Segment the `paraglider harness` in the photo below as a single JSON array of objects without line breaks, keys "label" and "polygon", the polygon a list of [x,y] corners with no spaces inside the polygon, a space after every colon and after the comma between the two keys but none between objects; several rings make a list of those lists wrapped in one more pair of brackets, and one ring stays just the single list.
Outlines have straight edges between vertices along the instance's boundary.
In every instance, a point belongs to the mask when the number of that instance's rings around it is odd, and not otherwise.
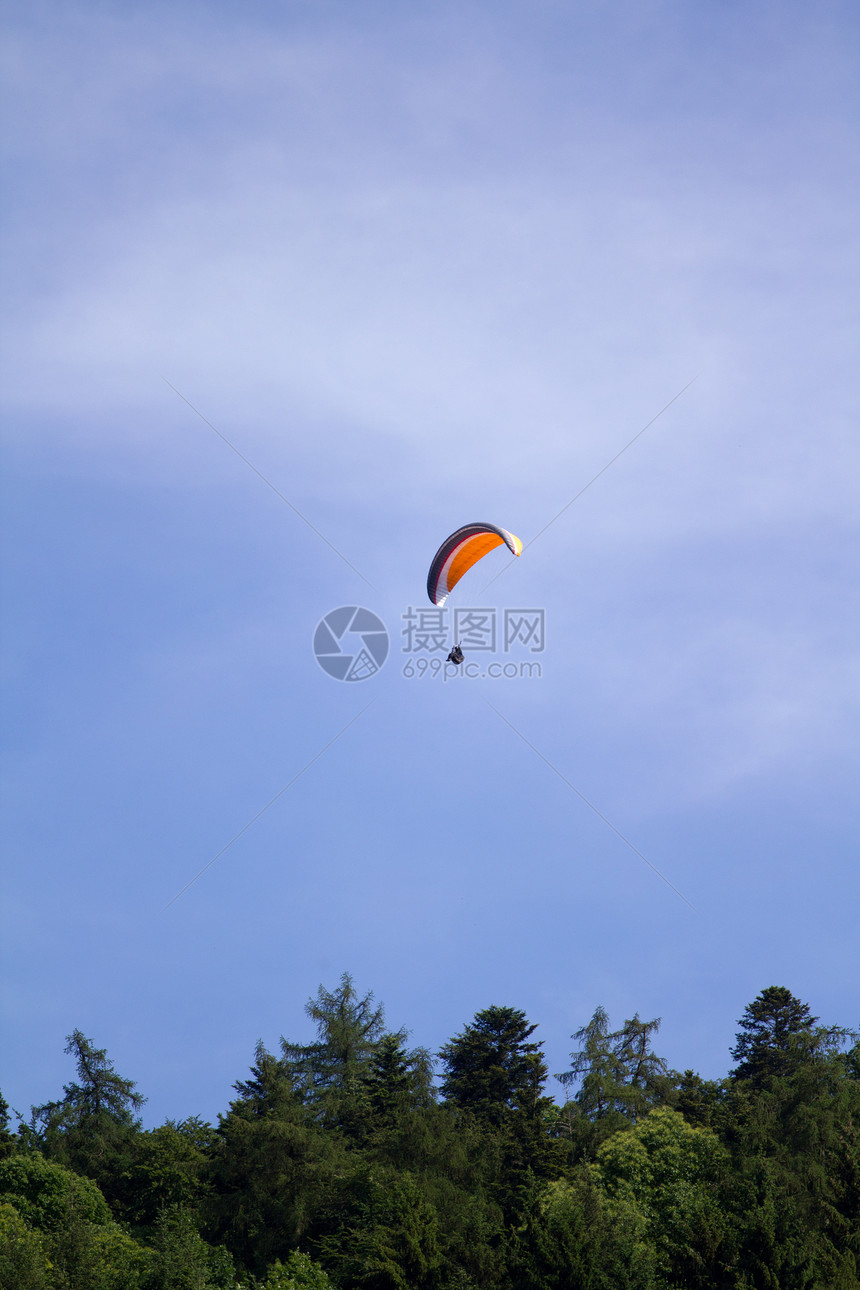
[{"label": "paraglider harness", "polygon": [[463,663],[464,659],[464,655],[462,650],[460,644],[456,644],[447,657],[447,661],[457,666]]}]

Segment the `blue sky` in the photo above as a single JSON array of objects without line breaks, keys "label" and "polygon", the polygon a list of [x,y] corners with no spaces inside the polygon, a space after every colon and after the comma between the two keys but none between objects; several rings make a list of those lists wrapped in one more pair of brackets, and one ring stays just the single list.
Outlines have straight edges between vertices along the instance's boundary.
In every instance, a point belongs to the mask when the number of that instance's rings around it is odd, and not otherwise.
[{"label": "blue sky", "polygon": [[[219,1113],[258,1041],[310,1038],[304,1001],[346,971],[433,1051],[490,1003],[521,1007],[540,1027],[552,1071],[565,1070],[571,1035],[602,1003],[612,1018],[663,1016],[657,1049],[674,1066],[723,1075],[742,1009],[768,984],[785,984],[829,1024],[858,1025],[858,381],[858,16],[852,4],[447,3],[49,4],[5,5],[3,492],[3,1093],[18,1110],[56,1096],[71,1073],[63,1036],[80,1027],[148,1097],[145,1122]],[[546,611],[540,679],[404,678],[403,612],[423,604],[429,559],[449,531],[476,518],[506,525],[528,545],[519,561],[495,552],[448,603]],[[383,617],[393,644],[383,671],[360,684],[336,683],[316,665],[310,642],[323,614],[356,603]],[[696,908],[685,903],[558,778],[572,783]],[[279,791],[305,772],[178,900],[166,905]],[[663,407],[663,415],[545,532],[530,542]],[[360,577],[273,492],[276,488],[364,577]],[[202,419],[207,418],[273,487],[251,471]]]}]

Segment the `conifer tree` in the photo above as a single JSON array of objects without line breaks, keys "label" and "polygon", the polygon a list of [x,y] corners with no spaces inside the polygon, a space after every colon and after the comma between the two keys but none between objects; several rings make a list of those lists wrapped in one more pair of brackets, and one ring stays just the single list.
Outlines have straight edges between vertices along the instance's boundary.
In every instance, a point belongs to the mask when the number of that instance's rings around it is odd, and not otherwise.
[{"label": "conifer tree", "polygon": [[[282,1070],[303,1101],[327,1124],[339,1125],[348,1132],[353,1130],[361,1113],[364,1092],[362,1080],[378,1042],[385,1030],[384,1007],[375,1004],[372,991],[359,998],[349,973],[343,972],[338,988],[331,992],[320,985],[317,996],[309,1000],[305,1010],[317,1026],[317,1042],[307,1045],[293,1044],[282,1038]],[[396,1037],[402,1042],[405,1032],[398,1032]]]},{"label": "conifer tree", "polygon": [[18,1136],[11,1132],[9,1128],[9,1104],[0,1092],[0,1158],[14,1150]]},{"label": "conifer tree", "polygon": [[255,1047],[255,1061],[251,1068],[249,1079],[235,1082],[234,1087],[239,1095],[238,1099],[231,1103],[231,1111],[249,1118],[268,1115],[285,1099],[298,1100],[294,1090],[293,1082],[287,1073],[284,1062],[266,1049],[260,1039]]},{"label": "conifer tree", "polygon": [[590,1119],[599,1119],[618,1109],[619,1097],[622,1079],[620,1067],[614,1048],[614,1035],[610,1032],[608,1015],[602,1006],[598,1006],[588,1024],[579,1028],[572,1036],[582,1046],[571,1053],[571,1069],[556,1076],[565,1088],[580,1084],[576,1100],[582,1114]]},{"label": "conifer tree", "polygon": [[543,1044],[530,1039],[538,1025],[529,1023],[522,1011],[508,1007],[490,1007],[477,1013],[473,1023],[439,1051],[445,1070],[441,1091],[447,1101],[493,1124],[501,1124],[513,1111],[536,1117],[544,1104],[543,1090],[548,1071],[541,1051]]},{"label": "conifer tree", "polygon": [[108,1060],[106,1050],[98,1050],[77,1028],[67,1038],[65,1052],[74,1057],[80,1083],[65,1084],[63,1101],[33,1108],[35,1120],[47,1128],[63,1131],[79,1125],[93,1126],[105,1121],[117,1124],[132,1124],[134,1112],[142,1106],[146,1099],[136,1091],[134,1081],[121,1077]]},{"label": "conifer tree", "polygon": [[810,1014],[809,1006],[795,998],[786,987],[770,986],[761,992],[753,1002],[747,1006],[739,1023],[740,1029],[731,1055],[737,1064],[733,1072],[734,1079],[748,1079],[756,1084],[787,1074],[812,1051],[815,1045],[814,1027],[817,1019]]},{"label": "conifer tree", "polygon": [[146,1100],[136,1089],[135,1082],[119,1075],[107,1057],[106,1050],[96,1048],[77,1028],[68,1038],[65,1052],[75,1058],[78,1081],[65,1085],[63,1099],[32,1108],[29,1131],[46,1155],[95,1180],[111,1204],[121,1207],[123,1178],[130,1164],[133,1138],[140,1128],[135,1114]]},{"label": "conifer tree", "polygon": [[666,1062],[654,1053],[651,1046],[651,1038],[659,1029],[661,1022],[660,1017],[644,1023],[636,1012],[633,1018],[625,1021],[620,1031],[616,1032],[614,1050],[621,1079],[620,1104],[625,1115],[635,1123],[654,1105],[668,1096],[670,1082]]},{"label": "conifer tree", "polygon": [[432,1104],[433,1100],[431,1059],[426,1050],[420,1048],[410,1052],[406,1050],[401,1034],[388,1033],[381,1038],[370,1057],[367,1068],[361,1079],[367,1097],[368,1111],[374,1128],[392,1129],[406,1113]]},{"label": "conifer tree", "polygon": [[627,1124],[636,1123],[655,1105],[672,1098],[672,1081],[665,1062],[652,1051],[652,1036],[659,1030],[660,1018],[642,1022],[637,1013],[617,1031],[611,1031],[607,1011],[599,1005],[589,1022],[571,1036],[581,1045],[571,1053],[571,1068],[555,1077],[568,1089],[579,1085],[572,1101],[567,1103],[558,1121],[557,1134],[565,1129],[574,1154],[590,1155],[603,1140]]}]

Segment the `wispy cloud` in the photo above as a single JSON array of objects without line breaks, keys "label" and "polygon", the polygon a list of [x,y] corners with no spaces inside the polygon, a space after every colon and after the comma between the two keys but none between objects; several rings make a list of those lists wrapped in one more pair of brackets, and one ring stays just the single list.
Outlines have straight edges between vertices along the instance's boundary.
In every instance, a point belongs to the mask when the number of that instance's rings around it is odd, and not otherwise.
[{"label": "wispy cloud", "polygon": [[[829,793],[846,800],[856,722],[857,224],[853,171],[856,4],[750,3],[739,18],[729,6],[490,3],[270,5],[125,4],[38,0],[7,15],[4,424],[16,480],[6,508],[18,764],[12,834],[17,907],[30,908],[49,880],[57,908],[39,926],[9,924],[10,953],[34,992],[20,1052],[31,1052],[39,996],[76,1026],[82,996],[101,1022],[101,987],[82,991],[78,961],[103,983],[102,937],[75,938],[67,916],[85,871],[91,923],[114,927],[117,903],[135,904],[156,844],[169,835],[194,852],[206,818],[229,835],[252,812],[234,808],[293,746],[308,755],[345,721],[344,692],[315,666],[309,641],[319,616],[356,596],[354,575],[165,388],[163,373],[263,477],[374,583],[391,631],[404,604],[420,602],[427,565],[442,536],[467,519],[497,519],[528,542],[558,516],[494,590],[547,610],[546,670],[541,684],[490,698],[545,756],[672,876],[687,837],[727,924],[683,944],[674,939],[684,911],[635,863],[626,912],[604,864],[591,868],[593,946],[570,936],[581,910],[569,861],[570,807],[542,812],[496,761],[502,723],[464,711],[456,686],[404,696],[393,649],[379,686],[397,694],[384,730],[365,724],[296,789],[286,831],[272,808],[267,846],[295,845],[308,863],[267,867],[265,884],[241,886],[247,919],[201,882],[174,943],[171,919],[153,919],[111,950],[120,1018],[128,995],[164,1000],[164,1024],[181,1032],[173,982],[202,963],[220,1008],[196,1010],[200,1026],[242,1032],[248,968],[271,945],[270,973],[318,984],[321,940],[341,946],[384,994],[386,977],[429,1001],[421,1024],[449,1035],[492,982],[578,979],[593,1002],[659,985],[696,1035],[703,999],[738,1016],[750,973],[789,966],[836,998],[853,979],[839,945],[857,942],[844,910],[844,942],[830,934],[832,889],[852,889],[856,840],[840,822],[818,908],[829,936],[807,935],[815,890],[765,884],[786,846],[759,799],[792,823],[797,873]],[[402,945],[424,962],[443,942],[454,965],[443,992],[402,971]],[[727,857],[710,821],[744,819],[757,810],[757,843]],[[612,857],[620,843],[585,810],[578,845]],[[299,880],[312,917],[285,945],[281,926]],[[458,948],[460,920],[483,925],[481,974]],[[637,954],[607,967],[599,952],[604,920]],[[397,946],[377,934],[378,892],[393,889]],[[602,470],[697,371],[702,376],[608,471]],[[210,1113],[248,1055],[230,1052],[231,1071],[194,1112]],[[451,768],[475,738],[488,742],[466,778]],[[428,782],[447,813],[445,830],[428,830]],[[543,786],[548,770],[522,748],[525,781]],[[712,974],[729,938],[739,948],[718,987]],[[667,933],[641,946],[642,907]],[[524,952],[515,964],[497,927],[515,928]],[[438,864],[462,839],[476,864]],[[526,873],[518,857],[540,851],[541,884]],[[243,996],[242,1015],[222,1013],[232,989]],[[210,961],[215,922],[230,948]],[[488,873],[500,922],[485,917]]]}]

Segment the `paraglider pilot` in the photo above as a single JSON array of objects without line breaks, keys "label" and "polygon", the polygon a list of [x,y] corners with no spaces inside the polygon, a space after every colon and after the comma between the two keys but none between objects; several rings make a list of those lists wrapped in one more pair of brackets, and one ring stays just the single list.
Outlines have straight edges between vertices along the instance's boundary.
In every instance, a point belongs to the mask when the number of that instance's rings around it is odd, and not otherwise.
[{"label": "paraglider pilot", "polygon": [[464,654],[459,644],[456,644],[448,656],[447,661],[457,666],[463,663],[464,659]]}]

